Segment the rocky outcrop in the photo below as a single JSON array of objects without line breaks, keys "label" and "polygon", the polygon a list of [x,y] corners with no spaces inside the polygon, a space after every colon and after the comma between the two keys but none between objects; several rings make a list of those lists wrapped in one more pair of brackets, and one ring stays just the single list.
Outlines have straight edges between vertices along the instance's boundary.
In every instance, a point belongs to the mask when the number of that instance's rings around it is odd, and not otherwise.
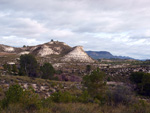
[{"label": "rocky outcrop", "polygon": [[[10,47],[11,46],[0,45],[0,52],[13,53],[17,54],[19,56],[25,54],[29,54],[29,53],[42,58],[46,58],[46,60],[49,58],[51,60],[55,62],[55,61],[60,62],[58,61],[69,62],[94,62],[94,60],[90,57],[89,57],[85,51],[84,51],[82,46],[78,46],[74,47],[73,48],[69,46],[63,42],[56,41],[52,41],[50,42],[35,46],[28,46],[20,48]],[[48,61],[47,61],[45,62],[50,62]]]},{"label": "rocky outcrop", "polygon": [[12,47],[4,47],[4,51],[7,52],[13,52],[14,50],[14,48]]},{"label": "rocky outcrop", "polygon": [[24,51],[20,53],[19,54],[19,55],[23,55],[31,53],[28,51]]},{"label": "rocky outcrop", "polygon": [[60,57],[64,55],[69,52],[70,52],[71,48],[71,47],[62,42],[54,41],[53,41],[39,45],[31,47],[30,50],[31,54],[33,54],[41,57],[54,56],[54,55],[58,57],[59,56]]},{"label": "rocky outcrop", "polygon": [[50,49],[47,45],[43,45],[40,50],[39,49],[38,55],[42,57],[49,55],[56,54],[54,55],[59,55],[59,53],[55,51],[51,48]]},{"label": "rocky outcrop", "polygon": [[12,47],[3,45],[0,45],[0,48],[1,52],[14,52],[16,50]]},{"label": "rocky outcrop", "polygon": [[62,58],[62,61],[69,62],[73,62],[71,61],[76,62],[94,62],[94,60],[90,57],[86,54],[88,53],[84,53],[86,52],[84,51],[82,46],[77,46],[73,48],[74,49]]}]

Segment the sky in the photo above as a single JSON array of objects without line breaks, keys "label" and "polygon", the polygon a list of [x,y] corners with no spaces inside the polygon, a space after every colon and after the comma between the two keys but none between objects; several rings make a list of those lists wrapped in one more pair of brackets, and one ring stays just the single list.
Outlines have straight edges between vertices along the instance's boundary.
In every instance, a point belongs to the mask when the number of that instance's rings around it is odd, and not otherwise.
[{"label": "sky", "polygon": [[74,46],[80,45],[84,47],[84,50],[105,51],[109,51],[114,55],[129,56],[138,59],[150,59],[150,0],[0,0],[0,44],[10,45],[16,47],[21,47],[24,45],[35,45],[45,43],[51,41],[51,39],[60,41],[65,43],[73,47]]}]

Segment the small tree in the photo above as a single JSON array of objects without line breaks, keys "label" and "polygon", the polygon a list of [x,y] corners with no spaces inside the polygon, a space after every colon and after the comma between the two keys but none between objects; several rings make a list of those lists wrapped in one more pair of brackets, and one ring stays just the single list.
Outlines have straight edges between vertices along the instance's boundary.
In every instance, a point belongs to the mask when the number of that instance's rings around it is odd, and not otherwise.
[{"label": "small tree", "polygon": [[9,87],[8,91],[6,91],[6,93],[4,94],[6,94],[4,99],[2,100],[2,104],[1,102],[3,108],[5,108],[9,106],[10,104],[14,104],[18,103],[19,104],[23,107],[29,109],[27,110],[32,110],[32,109],[34,110],[39,108],[40,106],[41,101],[40,100],[38,95],[31,89],[26,90],[24,91],[22,87],[20,85],[16,84],[17,85],[13,85]]},{"label": "small tree", "polygon": [[84,76],[83,81],[83,85],[88,88],[87,89],[88,93],[92,96],[90,97],[96,98],[101,100],[102,99],[103,99],[106,86],[105,88],[106,84],[106,82],[104,82],[105,73],[101,71],[97,68],[97,70],[95,70],[89,75]]},{"label": "small tree", "polygon": [[52,101],[59,103],[63,102],[64,103],[72,102],[74,98],[74,96],[72,96],[69,92],[65,91],[66,92],[62,92],[58,91],[60,92],[56,92],[52,94],[50,98],[51,98]]},{"label": "small tree", "polygon": [[21,55],[20,58],[20,68],[19,72],[20,70],[20,75],[28,75],[30,77],[38,77],[38,67],[39,67],[35,57],[34,56],[30,54],[25,54],[27,55]]},{"label": "small tree", "polygon": [[145,73],[143,72],[135,72],[131,74],[130,77],[129,77],[132,82],[138,84],[142,82],[142,79]]},{"label": "small tree", "polygon": [[139,94],[147,96],[150,96],[150,74],[149,73],[139,72],[134,72],[136,73],[132,73],[130,76],[130,80],[134,83],[136,84],[136,89]]},{"label": "small tree", "polygon": [[22,89],[20,85],[13,85],[9,87],[8,91],[6,91],[6,97],[2,100],[2,104],[3,108],[7,107],[10,103],[16,103],[20,101],[22,97],[23,93],[23,87]]},{"label": "small tree", "polygon": [[41,69],[40,67],[42,74],[42,78],[45,79],[54,79],[55,70],[51,64],[49,63],[45,63],[42,67],[41,65]]},{"label": "small tree", "polygon": [[7,71],[7,73],[11,74],[11,65],[9,64],[4,64],[3,66],[5,71]]},{"label": "small tree", "polygon": [[14,65],[12,65],[12,73],[13,71],[15,75],[18,71],[17,67],[14,63]]},{"label": "small tree", "polygon": [[27,47],[25,46],[27,45],[23,45],[23,48]]},{"label": "small tree", "polygon": [[88,72],[88,74],[91,70],[91,65],[87,65],[86,68],[86,72]]}]

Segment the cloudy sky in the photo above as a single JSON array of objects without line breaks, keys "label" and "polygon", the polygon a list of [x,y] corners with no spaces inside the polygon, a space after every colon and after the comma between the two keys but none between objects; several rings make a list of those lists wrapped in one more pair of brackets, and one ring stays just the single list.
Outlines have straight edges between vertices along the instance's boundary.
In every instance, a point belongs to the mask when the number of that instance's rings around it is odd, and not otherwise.
[{"label": "cloudy sky", "polygon": [[47,42],[52,39],[64,42],[71,46],[82,45],[84,48],[84,50],[108,51],[115,55],[129,56],[134,58],[143,59],[150,59],[150,0],[0,0],[0,43],[13,46],[18,47],[25,45],[35,45]]}]

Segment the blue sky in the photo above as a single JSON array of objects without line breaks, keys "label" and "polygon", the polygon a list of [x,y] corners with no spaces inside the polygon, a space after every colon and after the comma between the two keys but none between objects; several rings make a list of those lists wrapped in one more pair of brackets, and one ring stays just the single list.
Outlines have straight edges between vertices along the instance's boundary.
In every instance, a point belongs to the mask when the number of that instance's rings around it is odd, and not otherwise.
[{"label": "blue sky", "polygon": [[47,42],[52,39],[64,42],[71,46],[82,45],[84,48],[84,50],[108,51],[115,55],[129,56],[134,58],[141,59],[149,59],[150,57],[150,1],[148,0],[124,0],[126,1],[118,0],[0,0],[0,43],[3,44],[19,47],[25,45],[35,45]]}]

